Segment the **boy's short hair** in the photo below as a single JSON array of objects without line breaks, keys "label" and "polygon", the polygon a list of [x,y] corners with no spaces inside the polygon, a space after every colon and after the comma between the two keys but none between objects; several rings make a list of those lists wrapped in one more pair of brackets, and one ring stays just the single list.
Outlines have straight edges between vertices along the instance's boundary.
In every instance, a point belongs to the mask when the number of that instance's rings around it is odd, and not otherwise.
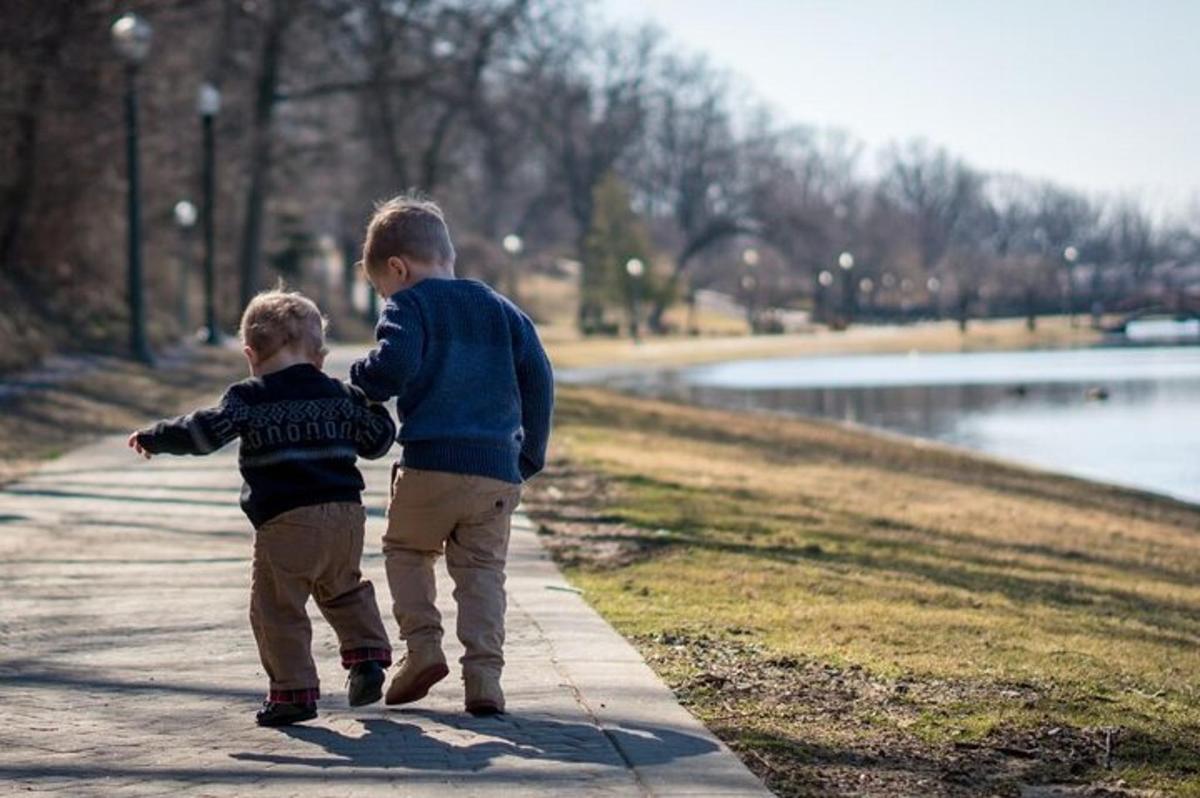
[{"label": "boy's short hair", "polygon": [[277,288],[259,293],[248,303],[241,320],[240,333],[243,344],[253,349],[260,358],[268,358],[284,348],[301,346],[313,357],[325,354],[325,332],[327,321],[313,301],[298,292],[291,292]]},{"label": "boy's short hair", "polygon": [[379,268],[391,257],[405,257],[425,263],[454,265],[455,252],[443,213],[437,204],[416,194],[404,194],[378,204],[368,225],[363,251],[363,265],[368,269]]}]

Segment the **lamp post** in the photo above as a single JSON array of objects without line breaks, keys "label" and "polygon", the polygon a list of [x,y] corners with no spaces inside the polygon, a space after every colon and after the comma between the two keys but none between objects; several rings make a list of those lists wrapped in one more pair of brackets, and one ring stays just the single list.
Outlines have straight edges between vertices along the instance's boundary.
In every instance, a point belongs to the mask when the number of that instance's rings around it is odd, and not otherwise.
[{"label": "lamp post", "polygon": [[830,288],[834,281],[834,275],[829,270],[821,270],[817,276],[817,291],[814,300],[814,310],[819,320],[829,323],[827,303],[827,296]]},{"label": "lamp post", "polygon": [[1078,259],[1078,249],[1074,246],[1066,246],[1063,252],[1063,258],[1066,264],[1066,302],[1069,319],[1069,323],[1072,328],[1077,327],[1077,320],[1075,314],[1074,283],[1074,271],[1076,263]]},{"label": "lamp post", "polygon": [[756,333],[758,328],[756,312],[757,288],[758,283],[757,278],[753,273],[760,260],[760,255],[757,249],[751,247],[743,250],[742,261],[745,267],[745,272],[740,282],[746,296],[746,315],[751,334]]},{"label": "lamp post", "polygon": [[209,346],[218,344],[220,340],[215,307],[215,150],[214,119],[221,106],[221,94],[213,84],[206,82],[200,86],[197,96],[197,111],[201,119],[202,133],[202,230],[204,251],[203,256],[206,342]]},{"label": "lamp post", "polygon": [[524,247],[524,242],[520,236],[514,233],[505,236],[502,241],[502,247],[509,256],[507,264],[506,287],[509,298],[515,303],[517,299],[517,260]]},{"label": "lamp post", "polygon": [[859,291],[865,299],[865,312],[868,317],[872,317],[874,314],[873,293],[875,288],[875,282],[869,277],[864,277],[859,281],[858,286]]},{"label": "lamp post", "polygon": [[940,320],[942,315],[940,293],[942,286],[941,280],[935,276],[930,276],[926,282],[926,289],[929,295],[932,311],[934,318]]},{"label": "lamp post", "polygon": [[625,263],[625,268],[630,280],[630,328],[632,340],[636,343],[640,342],[639,326],[641,279],[645,271],[644,263],[639,258],[631,258]]},{"label": "lamp post", "polygon": [[843,311],[844,323],[848,325],[851,318],[854,295],[854,284],[851,274],[855,261],[851,252],[843,251],[838,256],[837,263],[843,274]]},{"label": "lamp post", "polygon": [[114,48],[125,63],[126,84],[124,101],[126,126],[128,257],[127,277],[130,320],[130,351],[135,358],[145,363],[152,363],[153,359],[146,340],[143,302],[139,167],[138,158],[138,109],[136,87],[138,68],[149,53],[152,35],[151,26],[134,13],[126,13],[112,24],[111,33]]},{"label": "lamp post", "polygon": [[188,333],[190,326],[190,318],[188,297],[190,234],[197,220],[197,209],[193,203],[185,199],[176,203],[173,210],[174,220],[180,232],[180,247],[178,281],[178,315],[181,329]]}]

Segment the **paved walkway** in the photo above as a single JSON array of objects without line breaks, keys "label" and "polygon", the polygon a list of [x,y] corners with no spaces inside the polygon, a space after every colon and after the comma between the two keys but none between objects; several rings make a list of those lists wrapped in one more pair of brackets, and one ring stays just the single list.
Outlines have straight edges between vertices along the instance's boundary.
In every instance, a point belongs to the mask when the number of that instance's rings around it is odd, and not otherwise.
[{"label": "paved walkway", "polygon": [[[265,686],[247,621],[250,531],[236,504],[239,480],[232,448],[209,458],[157,458],[149,463],[134,458],[117,437],[68,454],[0,495],[0,794],[53,791],[72,796],[181,795],[442,796],[449,790],[462,795],[766,795],[762,786],[733,755],[684,710],[634,651],[567,585],[541,548],[527,520],[519,517],[511,548],[508,666],[505,676],[510,715],[476,720],[461,712],[461,684],[453,672],[425,701],[404,710],[347,708],[335,638],[314,610],[314,643],[325,693],[318,722],[282,730],[258,729],[252,718]],[[388,467],[386,461],[366,467],[370,515],[365,569],[386,608],[387,594],[379,549]],[[453,629],[453,606],[442,600],[448,629]],[[457,642],[449,641],[448,655],[458,658]]]}]

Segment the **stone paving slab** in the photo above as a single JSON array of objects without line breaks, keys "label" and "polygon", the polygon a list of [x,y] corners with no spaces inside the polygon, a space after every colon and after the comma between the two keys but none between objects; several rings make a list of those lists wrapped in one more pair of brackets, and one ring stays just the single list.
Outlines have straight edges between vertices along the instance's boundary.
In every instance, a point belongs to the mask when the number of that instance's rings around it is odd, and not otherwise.
[{"label": "stone paving slab", "polygon": [[[74,796],[279,796],[566,795],[767,795],[760,782],[684,709],[629,644],[609,627],[564,580],[539,544],[529,522],[519,515],[510,552],[507,691],[510,714],[482,720],[464,714],[456,669],[425,700],[407,709],[347,708],[335,637],[313,607],[314,648],[322,678],[321,718],[311,724],[279,730],[258,729],[252,718],[266,685],[247,620],[251,532],[236,503],[239,484],[233,448],[207,458],[135,459],[115,437],[66,455],[0,495],[0,794],[57,793]],[[368,554],[364,563],[394,635],[379,547],[389,463],[367,464]],[[452,631],[454,610],[444,569],[440,566],[439,602]],[[450,634],[446,653],[455,660],[462,652]]]}]

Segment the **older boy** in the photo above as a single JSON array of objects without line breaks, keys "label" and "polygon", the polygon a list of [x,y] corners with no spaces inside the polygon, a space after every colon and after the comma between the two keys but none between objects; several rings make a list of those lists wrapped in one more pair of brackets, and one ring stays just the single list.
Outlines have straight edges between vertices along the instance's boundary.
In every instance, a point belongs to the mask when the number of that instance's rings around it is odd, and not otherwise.
[{"label": "older boy", "polygon": [[252,377],[229,387],[217,406],[163,422],[131,434],[128,445],[147,458],[159,453],[203,455],[240,437],[239,465],[245,481],[240,504],[255,528],[250,617],[264,669],[271,681],[268,696],[257,716],[259,726],[282,726],[315,718],[320,683],[310,650],[311,628],[305,605],[310,594],[338,636],[343,666],[349,670],[349,704],[359,706],[379,701],[392,654],[371,583],[361,578],[365,512],[360,499],[364,484],[355,457],[380,458],[389,451],[396,429],[385,408],[369,402],[359,390],[323,374],[325,322],[316,305],[302,295],[275,290],[257,295],[246,309],[241,322],[241,336]]},{"label": "older boy", "polygon": [[519,500],[522,483],[543,468],[553,404],[552,370],[531,320],[512,303],[481,282],[455,278],[453,245],[441,210],[432,202],[401,196],[380,206],[368,226],[363,261],[368,279],[386,301],[377,329],[378,347],[351,367],[351,380],[373,401],[396,397],[404,456],[395,469],[383,551],[394,610],[408,652],[387,690],[386,703],[399,705],[420,699],[449,672],[441,645],[443,630],[435,602],[434,561],[444,552],[458,607],[457,634],[466,651],[461,661],[467,711],[480,716],[505,711],[500,679],[504,661],[505,567],[511,516]]}]

